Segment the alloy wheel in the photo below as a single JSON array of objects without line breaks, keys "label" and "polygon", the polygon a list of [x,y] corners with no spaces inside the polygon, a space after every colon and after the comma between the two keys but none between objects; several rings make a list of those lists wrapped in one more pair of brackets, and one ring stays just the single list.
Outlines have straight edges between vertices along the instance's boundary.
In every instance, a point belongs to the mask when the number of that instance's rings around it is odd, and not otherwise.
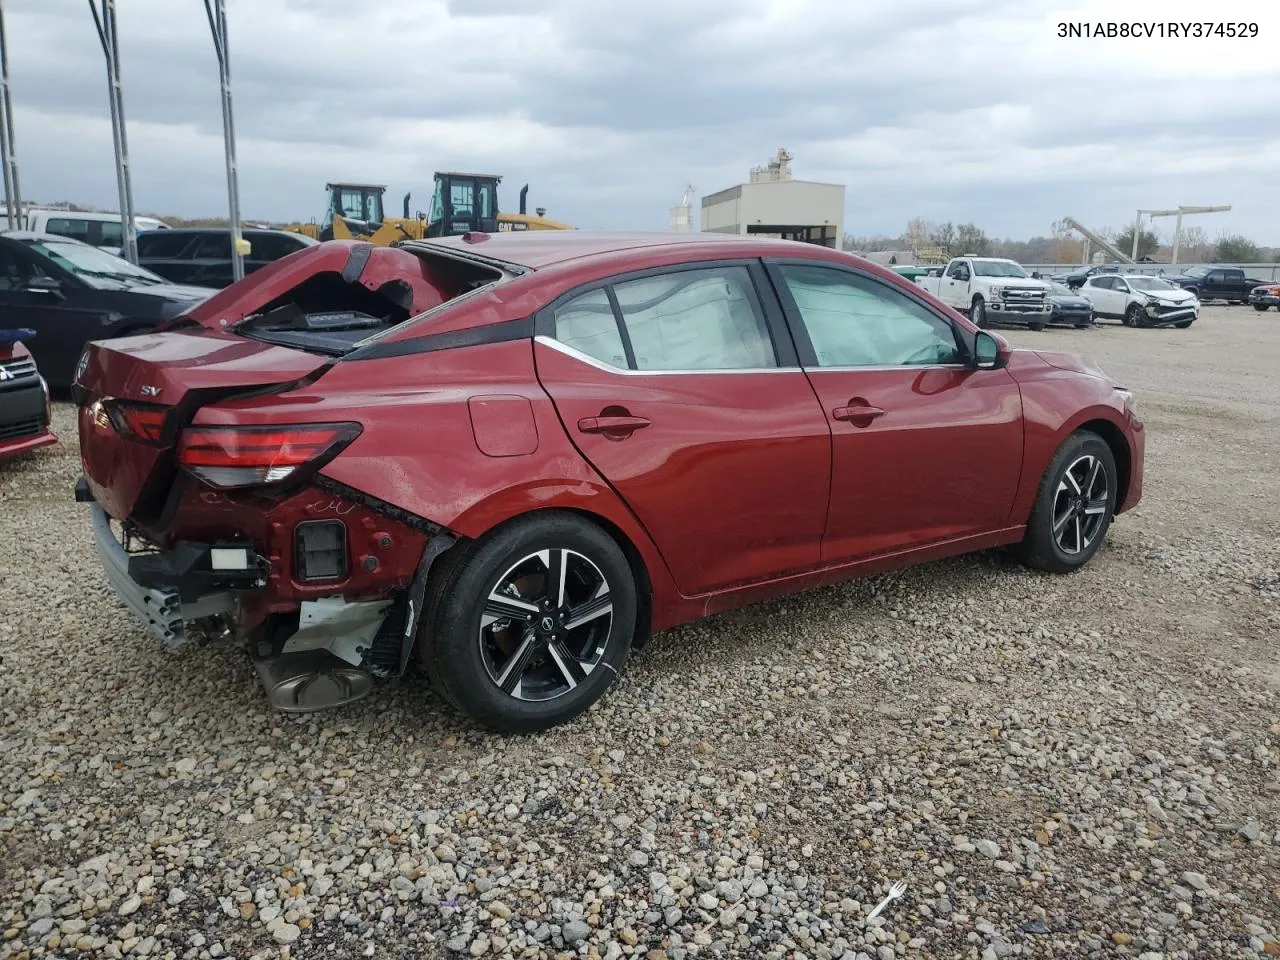
[{"label": "alloy wheel", "polygon": [[525,701],[547,701],[569,694],[601,664],[612,626],[613,606],[610,585],[598,566],[582,552],[554,547],[529,554],[511,566],[489,590],[480,619],[478,637],[482,661],[491,680],[507,695]]},{"label": "alloy wheel", "polygon": [[1074,555],[1086,550],[1096,539],[1105,522],[1109,501],[1109,495],[1107,471],[1099,458],[1092,455],[1084,455],[1073,461],[1064,472],[1056,488],[1052,512],[1052,529],[1055,542],[1065,554]]}]

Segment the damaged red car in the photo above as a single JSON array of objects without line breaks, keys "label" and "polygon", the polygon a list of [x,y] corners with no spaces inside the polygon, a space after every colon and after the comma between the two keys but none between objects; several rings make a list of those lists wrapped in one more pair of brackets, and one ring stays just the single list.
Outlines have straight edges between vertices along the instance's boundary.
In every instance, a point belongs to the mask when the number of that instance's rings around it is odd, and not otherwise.
[{"label": "damaged red car", "polygon": [[219,293],[161,332],[90,344],[80,361],[75,388],[84,474],[76,498],[88,504],[105,572],[119,597],[171,648],[203,634],[244,640],[275,707],[303,711],[350,702],[419,658],[438,693],[483,724],[505,731],[539,730],[574,718],[600,697],[651,632],[770,597],[969,551],[1012,545],[1032,568],[1068,573],[1096,554],[1115,515],[1136,505],[1142,493],[1144,435],[1130,393],[1082,357],[1011,348],[891,272],[845,253],[793,242],[698,235],[601,235],[579,232],[463,236],[385,248],[337,241],[298,251]]},{"label": "damaged red car", "polygon": [[25,329],[0,329],[0,461],[57,442],[51,427],[51,409],[49,388],[23,341],[31,339],[36,331]]}]

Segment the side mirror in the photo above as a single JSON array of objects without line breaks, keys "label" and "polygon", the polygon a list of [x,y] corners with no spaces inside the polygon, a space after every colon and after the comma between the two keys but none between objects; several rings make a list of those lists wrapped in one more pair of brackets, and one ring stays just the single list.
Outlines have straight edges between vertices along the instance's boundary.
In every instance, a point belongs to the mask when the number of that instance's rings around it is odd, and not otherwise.
[{"label": "side mirror", "polygon": [[27,292],[61,296],[62,282],[55,277],[43,276],[38,276],[30,279],[23,288]]},{"label": "side mirror", "polygon": [[1007,355],[1004,345],[993,335],[980,329],[975,336],[974,366],[983,369],[992,369],[1003,365]]}]

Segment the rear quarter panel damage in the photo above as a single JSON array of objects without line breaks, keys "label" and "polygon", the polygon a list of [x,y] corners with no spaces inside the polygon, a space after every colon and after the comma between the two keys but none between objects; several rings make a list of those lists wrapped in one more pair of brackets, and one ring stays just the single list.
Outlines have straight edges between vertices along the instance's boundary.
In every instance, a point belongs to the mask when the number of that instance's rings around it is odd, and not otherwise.
[{"label": "rear quarter panel damage", "polygon": [[[203,407],[196,417],[196,424],[356,421],[364,425],[361,435],[321,471],[321,475],[472,539],[515,517],[540,509],[571,509],[601,519],[621,533],[637,551],[652,585],[655,631],[669,625],[658,618],[678,605],[679,597],[666,566],[641,525],[604,480],[581,457],[569,441],[551,401],[536,381],[531,340],[514,341],[380,359],[337,363],[316,382],[277,396],[250,398]],[[496,397],[509,409],[528,410],[528,425],[507,430],[475,427],[473,398],[482,409]]]}]

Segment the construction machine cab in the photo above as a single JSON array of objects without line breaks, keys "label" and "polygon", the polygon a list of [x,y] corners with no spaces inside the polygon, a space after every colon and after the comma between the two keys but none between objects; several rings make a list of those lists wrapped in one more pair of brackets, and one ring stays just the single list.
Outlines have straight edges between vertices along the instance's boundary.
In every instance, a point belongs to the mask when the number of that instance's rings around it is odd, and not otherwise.
[{"label": "construction machine cab", "polygon": [[333,219],[336,215],[346,220],[350,231],[353,235],[372,234],[382,226],[384,220],[383,203],[384,185],[340,183],[327,183],[326,188],[329,194],[329,204],[319,234],[321,240],[334,239]]},{"label": "construction machine cab", "polygon": [[436,172],[435,177],[435,189],[428,217],[427,237],[455,236],[474,231],[490,233],[498,230],[497,186],[501,178],[495,175],[448,172]]}]

